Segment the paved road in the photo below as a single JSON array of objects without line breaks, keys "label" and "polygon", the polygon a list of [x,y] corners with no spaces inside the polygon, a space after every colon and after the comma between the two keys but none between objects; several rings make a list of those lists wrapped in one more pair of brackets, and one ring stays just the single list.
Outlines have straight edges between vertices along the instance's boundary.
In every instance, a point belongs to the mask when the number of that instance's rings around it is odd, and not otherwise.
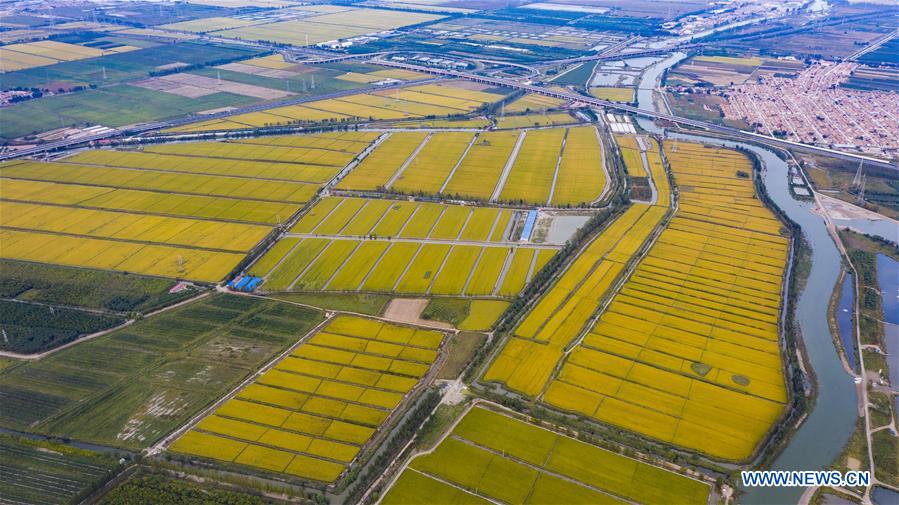
[{"label": "paved road", "polygon": [[[737,139],[760,142],[778,147],[792,149],[834,157],[856,162],[863,161],[870,166],[899,170],[898,164],[867,156],[784,140],[743,130],[677,116],[595,98],[574,93],[527,84],[510,79],[483,76],[467,72],[440,69],[386,60],[380,57],[380,53],[342,56],[305,63],[322,63],[347,59],[368,58],[381,65],[435,75],[439,77],[464,79],[494,86],[510,87],[583,105],[621,111],[653,119],[660,119],[678,124],[725,134]],[[369,91],[373,89],[388,89],[423,84],[429,81],[414,81],[382,86],[370,86],[313,97],[304,97],[254,105],[216,114],[199,117],[194,115],[175,120],[146,124],[74,140],[64,140],[43,145],[30,149],[0,154],[0,161],[60,149],[124,134],[133,134],[181,125],[203,120],[218,119],[249,112],[255,112],[286,105],[293,105],[311,101],[339,97]],[[570,61],[583,61],[622,57],[617,56],[588,56],[581,59],[575,58]],[[626,56],[659,53],[659,49]],[[684,49],[690,46],[682,46],[678,49]]]},{"label": "paved road", "polygon": [[783,148],[790,148],[855,161],[863,161],[867,164],[895,170],[899,170],[896,164],[872,157],[816,146],[803,144],[711,123],[691,119],[599,99],[574,93],[527,84],[510,79],[487,77],[471,73],[426,67],[375,58],[373,61],[381,65],[427,73],[449,78],[459,78],[494,86],[509,87],[580,104],[622,111],[653,119],[660,119],[674,123],[726,134],[740,139],[761,142]]}]

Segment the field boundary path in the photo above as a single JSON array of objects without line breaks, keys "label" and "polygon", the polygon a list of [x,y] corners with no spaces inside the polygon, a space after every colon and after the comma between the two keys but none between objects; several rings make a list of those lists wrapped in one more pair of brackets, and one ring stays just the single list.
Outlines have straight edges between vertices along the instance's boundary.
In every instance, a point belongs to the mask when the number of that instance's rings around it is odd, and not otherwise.
[{"label": "field boundary path", "polygon": [[429,244],[463,245],[478,246],[518,248],[545,249],[557,250],[562,248],[561,244],[546,243],[520,242],[510,241],[504,242],[479,241],[454,238],[449,239],[427,238],[400,237],[394,236],[374,236],[374,237],[350,235],[326,235],[311,233],[291,233],[289,232],[284,235],[285,238],[316,238],[332,240],[367,241],[376,241],[393,243],[402,242]]},{"label": "field boundary path", "polygon": [[519,134],[514,147],[508,158],[492,195],[489,200],[491,202],[496,202],[500,195],[507,179],[515,162],[528,130],[521,130]]},{"label": "field boundary path", "polygon": [[448,174],[446,178],[439,189],[437,193],[441,194],[445,191],[446,187],[452,179],[456,172],[459,167],[467,156],[470,150],[480,136],[480,131],[474,135],[466,148],[462,154]]},{"label": "field boundary path", "polygon": [[560,147],[553,174],[550,190],[545,203],[547,206],[551,205],[552,200],[554,195],[557,181],[564,152],[567,141],[567,138],[569,130],[566,128]]},{"label": "field boundary path", "polygon": [[165,450],[170,443],[192,428],[201,420],[216,410],[224,403],[233,397],[246,386],[254,382],[262,375],[271,369],[284,358],[292,353],[312,335],[324,328],[333,318],[326,313],[326,317],[317,325],[309,330],[285,350],[275,356],[259,369],[249,375],[229,392],[212,404],[208,406],[158,442],[145,450],[148,456],[154,456]]},{"label": "field boundary path", "polygon": [[395,172],[385,184],[384,187],[388,189],[400,178],[407,168],[419,154],[421,150],[425,147],[433,136],[433,132],[429,132],[415,149],[404,162]]}]

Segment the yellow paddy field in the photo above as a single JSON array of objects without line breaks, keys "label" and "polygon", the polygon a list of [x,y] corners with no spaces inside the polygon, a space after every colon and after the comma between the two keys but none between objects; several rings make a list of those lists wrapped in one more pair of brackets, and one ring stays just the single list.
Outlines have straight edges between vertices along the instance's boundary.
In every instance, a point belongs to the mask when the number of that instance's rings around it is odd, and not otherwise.
[{"label": "yellow paddy field", "polygon": [[[721,459],[743,460],[749,457],[781,414],[787,400],[778,341],[783,269],[787,260],[788,240],[780,234],[781,224],[755,196],[753,181],[739,174],[753,173],[750,161],[739,152],[680,142],[676,153],[665,146],[676,183],[681,187],[677,214],[595,322],[569,354],[550,351],[559,331],[540,336],[549,328],[551,309],[540,307],[556,299],[550,291],[516,330],[513,338],[488,371],[484,379],[504,381],[509,388],[540,397],[547,404]],[[557,360],[564,360],[560,371],[546,383]]]},{"label": "yellow paddy field", "polygon": [[442,441],[433,452],[413,458],[407,468],[387,492],[382,503],[388,505],[438,503],[481,504],[500,503],[542,504],[549,503],[617,504],[636,503],[667,503],[704,505],[710,494],[709,484],[611,452],[525,422],[495,410],[477,406],[469,410],[447,438]]},{"label": "yellow paddy field", "polygon": [[[219,30],[212,32],[217,36],[244,40],[273,42],[295,45],[317,44],[323,42],[388,30],[410,25],[441,19],[443,16],[412,12],[342,7],[337,9],[331,9],[298,19],[267,23],[257,22],[229,29],[228,23],[218,22],[215,27],[201,19],[198,23],[201,30],[208,31],[210,27]],[[183,27],[186,23],[179,23],[175,25],[167,25],[172,29],[188,29]],[[299,10],[311,10],[304,6],[292,8]],[[311,6],[317,8],[321,6]]]},{"label": "yellow paddy field", "polygon": [[103,56],[109,54],[132,51],[140,48],[129,46],[120,46],[109,50],[105,50],[79,45],[47,40],[41,41],[7,45],[0,48],[0,73],[50,65],[67,61],[72,61]]},{"label": "yellow paddy field", "polygon": [[[441,194],[466,199],[486,201],[493,200],[521,204],[567,206],[588,204],[598,199],[607,184],[607,177],[603,165],[604,155],[597,131],[593,126],[520,131],[482,132],[395,132],[387,134],[373,151],[339,183],[338,189],[365,191],[389,191],[415,195],[422,194]],[[517,154],[514,148],[521,143]]]},{"label": "yellow paddy field", "polygon": [[424,119],[430,116],[444,116],[469,113],[481,106],[501,99],[502,95],[468,89],[451,82],[413,86],[400,89],[358,94],[269,109],[264,111],[237,115],[222,119],[208,120],[177,127],[166,131],[193,132],[244,129],[301,123],[380,120]]},{"label": "yellow paddy field", "polygon": [[583,250],[557,281],[524,318],[484,376],[484,380],[502,382],[510,389],[531,396],[537,396],[544,388],[565,348],[579,336],[611,287],[625,268],[627,263],[648,238],[665,214],[666,209],[635,203],[623,214],[612,222]]},{"label": "yellow paddy field", "polygon": [[369,319],[340,315],[251,383],[240,390],[172,444],[170,451],[328,483],[337,480],[374,435],[390,422],[391,416],[405,399],[410,396],[438,358],[444,335],[439,332],[389,324]]},{"label": "yellow paddy field", "polygon": [[263,289],[269,291],[333,291],[390,292],[416,294],[486,296],[515,296],[556,252],[556,248],[521,245],[510,237],[513,227],[524,218],[523,212],[506,209],[461,206],[421,202],[335,197],[323,199],[297,222],[287,235],[250,268],[251,274],[266,278]]},{"label": "yellow paddy field", "polygon": [[286,221],[329,180],[376,137],[363,132],[301,137],[270,137],[238,142],[183,143],[152,146],[142,151],[89,150],[55,162],[16,161],[0,164],[0,232],[3,238],[2,258],[115,270],[209,282],[221,281],[278,223]]}]

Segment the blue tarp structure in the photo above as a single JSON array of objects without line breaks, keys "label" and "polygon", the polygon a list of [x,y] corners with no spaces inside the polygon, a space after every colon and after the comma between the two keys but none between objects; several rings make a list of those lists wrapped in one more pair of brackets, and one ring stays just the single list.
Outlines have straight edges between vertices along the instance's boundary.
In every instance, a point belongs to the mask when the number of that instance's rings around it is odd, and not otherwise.
[{"label": "blue tarp structure", "polygon": [[252,292],[262,283],[263,279],[259,277],[252,276],[246,275],[248,276],[240,276],[227,283],[227,286],[233,290],[245,292]]},{"label": "blue tarp structure", "polygon": [[535,225],[537,216],[537,211],[535,210],[528,211],[528,212],[523,229],[521,234],[520,241],[529,241]]}]

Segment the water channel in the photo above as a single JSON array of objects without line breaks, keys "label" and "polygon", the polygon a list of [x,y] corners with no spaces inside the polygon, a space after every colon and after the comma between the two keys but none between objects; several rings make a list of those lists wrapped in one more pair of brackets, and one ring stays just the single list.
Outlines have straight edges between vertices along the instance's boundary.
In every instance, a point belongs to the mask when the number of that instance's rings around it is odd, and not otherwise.
[{"label": "water channel", "polygon": [[[787,215],[800,226],[811,250],[811,269],[806,285],[797,299],[795,317],[802,334],[806,355],[816,376],[816,400],[812,410],[772,465],[772,470],[813,470],[822,469],[837,457],[854,430],[857,417],[857,396],[853,378],[845,371],[834,344],[828,322],[828,307],[830,296],[838,280],[841,267],[840,255],[820,216],[813,212],[813,203],[794,199],[788,189],[788,165],[771,150],[753,145],[697,135],[672,134],[668,136],[730,147],[740,147],[753,153],[764,163],[763,182],[771,199]],[[748,505],[796,504],[799,500],[805,488],[772,488],[749,488],[737,501]],[[653,92],[665,70],[685,57],[681,53],[677,53],[646,70],[637,92],[639,108],[656,110]],[[650,119],[638,118],[637,122],[647,132],[662,134],[663,129],[655,125]]]},{"label": "water channel", "polygon": [[858,371],[856,352],[855,332],[854,317],[853,318],[855,299],[855,282],[852,273],[847,273],[843,280],[837,307],[836,318],[841,341],[847,360],[856,372]]}]

